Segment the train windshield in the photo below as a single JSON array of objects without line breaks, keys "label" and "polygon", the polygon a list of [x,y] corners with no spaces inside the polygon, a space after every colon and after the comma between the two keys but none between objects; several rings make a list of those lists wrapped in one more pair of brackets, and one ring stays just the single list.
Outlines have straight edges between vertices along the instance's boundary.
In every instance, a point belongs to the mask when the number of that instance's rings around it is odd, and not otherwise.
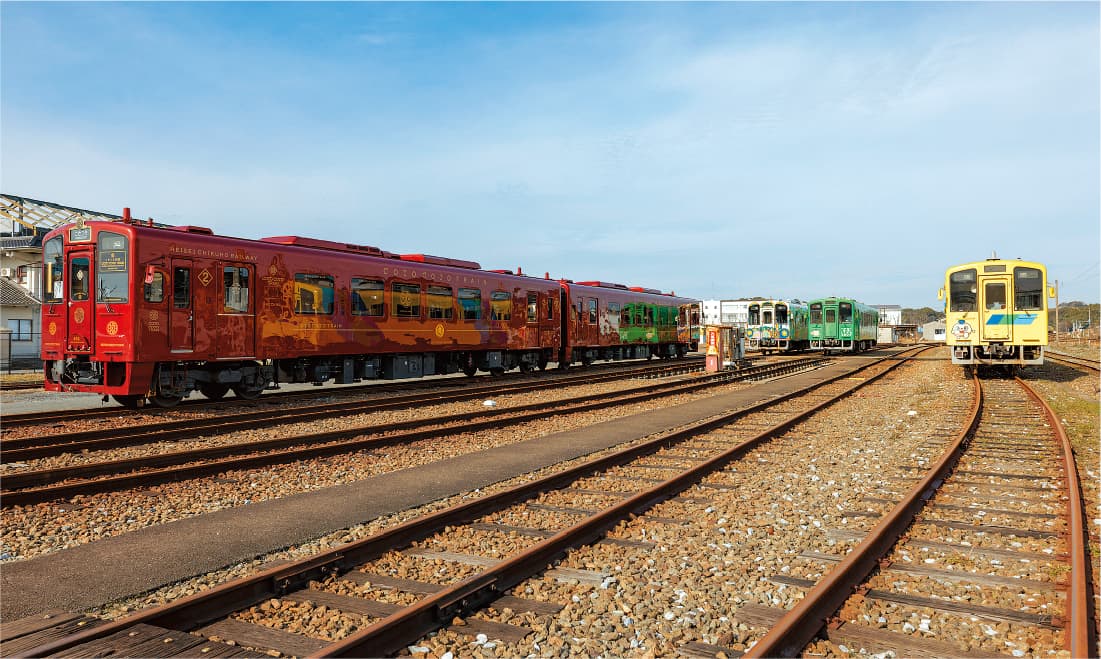
[{"label": "train windshield", "polygon": [[825,316],[827,323],[836,323],[836,310],[831,308],[826,310]]},{"label": "train windshield", "polygon": [[759,305],[751,305],[748,310],[748,325],[760,325],[760,310]]},{"label": "train windshield", "polygon": [[788,311],[786,305],[777,305],[775,308],[776,324],[786,324],[788,321]]},{"label": "train windshield", "polygon": [[1042,310],[1043,298],[1043,280],[1041,270],[1035,268],[1017,267],[1014,271],[1015,306],[1017,310]]},{"label": "train windshield", "polygon": [[839,310],[840,322],[845,323],[852,322],[852,307],[851,303],[843,303],[845,302],[839,304]]},{"label": "train windshield", "polygon": [[64,273],[63,250],[63,239],[59,235],[45,242],[43,253],[44,257],[44,272],[45,276],[44,289],[44,301],[48,303],[57,303],[62,301],[64,296]]},{"label": "train windshield", "polygon": [[950,312],[974,312],[976,307],[976,269],[969,269],[951,273],[950,278]]},{"label": "train windshield", "polygon": [[817,324],[821,324],[822,320],[822,306],[819,302],[814,304],[810,305],[810,323]]},{"label": "train windshield", "polygon": [[773,313],[771,309],[766,309],[762,311],[762,324],[768,325],[773,323]]},{"label": "train windshield", "polygon": [[98,237],[98,248],[96,302],[127,302],[129,290],[128,261],[128,240],[126,236],[106,231],[101,231]]}]

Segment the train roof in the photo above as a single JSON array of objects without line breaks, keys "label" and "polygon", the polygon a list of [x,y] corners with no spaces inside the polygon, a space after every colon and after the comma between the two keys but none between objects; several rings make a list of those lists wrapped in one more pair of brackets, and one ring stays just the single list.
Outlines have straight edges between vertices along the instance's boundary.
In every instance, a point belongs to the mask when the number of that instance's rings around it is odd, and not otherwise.
[{"label": "train roof", "polygon": [[990,272],[995,271],[999,266],[1006,268],[1017,266],[1022,266],[1036,268],[1042,270],[1046,273],[1046,267],[1041,263],[1033,261],[1028,261],[1020,259],[1005,259],[992,258],[984,260],[966,263],[948,267],[945,273],[949,273],[972,268],[985,272]]}]

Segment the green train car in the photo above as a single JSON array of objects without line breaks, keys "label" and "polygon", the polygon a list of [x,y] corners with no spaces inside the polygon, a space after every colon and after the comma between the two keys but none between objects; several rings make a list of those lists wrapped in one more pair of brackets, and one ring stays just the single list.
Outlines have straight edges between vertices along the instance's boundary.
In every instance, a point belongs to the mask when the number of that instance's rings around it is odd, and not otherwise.
[{"label": "green train car", "polygon": [[812,300],[809,304],[810,315],[809,330],[811,349],[822,349],[826,355],[832,352],[851,352],[856,353],[873,348],[877,343],[878,321],[878,311],[874,308],[848,298],[829,297]]},{"label": "green train car", "polygon": [[748,308],[748,320],[746,328],[746,350],[759,350],[764,356],[774,352],[793,352],[806,350],[810,345],[808,339],[808,307],[800,303],[781,300],[762,300],[751,302]]}]

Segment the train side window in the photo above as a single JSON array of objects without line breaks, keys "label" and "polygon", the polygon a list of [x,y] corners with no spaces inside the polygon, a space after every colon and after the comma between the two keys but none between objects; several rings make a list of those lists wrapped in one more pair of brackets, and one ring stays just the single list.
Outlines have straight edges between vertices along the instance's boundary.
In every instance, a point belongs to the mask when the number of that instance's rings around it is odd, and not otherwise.
[{"label": "train side window", "polygon": [[988,310],[995,310],[1004,309],[1006,305],[1006,288],[1004,282],[989,282],[985,284],[984,297],[985,308]]},{"label": "train side window", "polygon": [[597,325],[598,307],[598,300],[590,297],[587,301],[588,309],[588,323],[592,325]]},{"label": "train side window", "polygon": [[512,300],[511,295],[505,291],[492,291],[490,300],[491,314],[491,319],[496,320],[511,320]]},{"label": "train side window", "polygon": [[618,327],[621,323],[621,305],[617,303],[610,303],[607,304],[609,320],[613,323],[614,327]]},{"label": "train side window", "polygon": [[453,291],[451,287],[431,285],[427,289],[427,302],[429,318],[440,319],[453,319],[453,314],[454,302]]},{"label": "train side window", "polygon": [[43,252],[45,280],[44,284],[45,302],[50,303],[62,302],[64,293],[64,280],[63,240],[59,235],[49,240],[45,243]]},{"label": "train side window", "polygon": [[384,281],[358,278],[351,279],[352,316],[369,316],[380,317],[385,315],[384,290]]},{"label": "train side window", "polygon": [[812,304],[810,308],[810,322],[813,324],[822,324],[822,304]]},{"label": "train side window", "polygon": [[88,282],[90,266],[90,262],[88,258],[75,258],[71,260],[70,269],[70,300],[79,301],[84,301],[88,300],[89,289]]},{"label": "train side window", "polygon": [[554,320],[555,314],[554,316],[555,296],[548,294],[546,302],[547,302],[546,311],[547,309],[546,320]]},{"label": "train side window", "polygon": [[477,320],[482,317],[481,296],[480,289],[460,288],[458,292],[459,303],[461,311],[461,318],[464,320]]},{"label": "train side window", "polygon": [[949,281],[950,311],[955,312],[974,312],[976,308],[976,269],[967,269],[950,274]]},{"label": "train side window", "polygon": [[391,288],[393,301],[394,314],[396,317],[413,318],[418,318],[421,316],[420,299],[420,286],[417,284],[393,283]]},{"label": "train side window", "polygon": [[1041,270],[1027,267],[1016,267],[1014,271],[1014,290],[1015,306],[1017,310],[1039,310],[1043,308],[1043,279]]},{"label": "train side window", "polygon": [[226,266],[224,270],[224,312],[248,313],[249,309],[249,271],[248,267]]},{"label": "train side window", "polygon": [[779,305],[775,308],[776,324],[784,324],[788,322],[788,314],[786,306]]},{"label": "train side window", "polygon": [[527,292],[527,322],[532,323],[536,322],[538,318],[538,294],[534,292]]},{"label": "train side window", "polygon": [[144,285],[144,300],[151,303],[160,303],[164,301],[164,274],[159,271],[155,271]]},{"label": "train side window", "polygon": [[333,313],[335,300],[334,289],[334,278],[329,275],[323,275],[303,273],[296,273],[294,285],[295,295],[295,313],[309,315],[329,315]]},{"label": "train side window", "polygon": [[826,322],[829,323],[836,323],[836,310],[831,308],[826,310],[825,314]]},{"label": "train side window", "polygon": [[173,307],[179,309],[185,309],[191,307],[191,288],[190,284],[191,272],[190,268],[184,267],[175,267],[173,273]]}]

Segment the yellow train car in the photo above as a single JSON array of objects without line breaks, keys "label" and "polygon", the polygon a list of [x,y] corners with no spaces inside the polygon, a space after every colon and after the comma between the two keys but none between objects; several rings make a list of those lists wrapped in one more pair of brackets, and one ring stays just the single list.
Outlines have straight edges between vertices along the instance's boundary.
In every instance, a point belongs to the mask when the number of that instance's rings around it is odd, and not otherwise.
[{"label": "yellow train car", "polygon": [[944,288],[940,289],[938,299],[945,299],[946,327],[946,343],[952,349],[952,364],[969,365],[997,365],[1018,366],[1042,364],[1048,333],[1047,297],[1054,297],[1055,291],[1047,285],[1046,267],[1038,262],[992,258],[987,260],[954,266],[946,271]]}]

